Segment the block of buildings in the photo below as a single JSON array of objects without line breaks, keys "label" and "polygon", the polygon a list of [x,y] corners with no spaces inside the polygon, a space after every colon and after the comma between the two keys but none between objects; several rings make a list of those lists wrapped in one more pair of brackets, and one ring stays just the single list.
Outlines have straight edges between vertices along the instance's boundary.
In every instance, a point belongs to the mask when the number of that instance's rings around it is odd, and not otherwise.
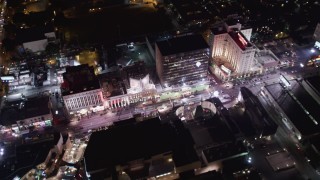
[{"label": "block of buildings", "polygon": [[189,84],[193,84],[201,81],[207,77],[208,66],[209,58],[209,47],[208,45],[201,35],[186,35],[182,36],[173,38],[166,40],[156,42],[155,52],[157,73],[159,78],[162,85],[166,87],[167,86]]}]

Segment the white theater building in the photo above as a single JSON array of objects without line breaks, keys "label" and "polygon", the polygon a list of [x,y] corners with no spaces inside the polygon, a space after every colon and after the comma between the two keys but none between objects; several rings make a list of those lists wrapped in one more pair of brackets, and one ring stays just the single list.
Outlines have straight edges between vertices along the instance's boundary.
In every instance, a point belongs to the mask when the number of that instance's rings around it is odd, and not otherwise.
[{"label": "white theater building", "polygon": [[129,78],[130,87],[131,88],[127,89],[127,94],[123,95],[110,97],[104,101],[104,106],[107,108],[111,108],[111,109],[115,108],[124,107],[132,103],[140,102],[149,100],[155,97],[156,91],[155,85],[150,82],[150,80],[149,75],[147,75],[141,79],[137,79]]},{"label": "white theater building", "polygon": [[150,83],[150,81],[149,74],[147,75],[141,79],[135,79],[131,78],[129,79],[130,83],[130,87],[131,88],[127,89],[127,93],[131,101],[132,102],[136,101],[140,101],[152,98],[152,96],[154,96],[156,92],[156,89],[154,84]]}]

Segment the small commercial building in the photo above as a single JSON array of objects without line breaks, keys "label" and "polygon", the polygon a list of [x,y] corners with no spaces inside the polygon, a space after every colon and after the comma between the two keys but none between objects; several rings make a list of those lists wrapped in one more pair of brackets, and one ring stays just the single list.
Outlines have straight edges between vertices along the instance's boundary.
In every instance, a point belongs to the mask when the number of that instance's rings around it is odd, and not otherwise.
[{"label": "small commercial building", "polygon": [[279,59],[272,51],[268,50],[257,50],[256,54],[255,55],[255,59],[262,65],[263,71],[264,72],[269,72],[274,70],[278,68],[280,61]]}]

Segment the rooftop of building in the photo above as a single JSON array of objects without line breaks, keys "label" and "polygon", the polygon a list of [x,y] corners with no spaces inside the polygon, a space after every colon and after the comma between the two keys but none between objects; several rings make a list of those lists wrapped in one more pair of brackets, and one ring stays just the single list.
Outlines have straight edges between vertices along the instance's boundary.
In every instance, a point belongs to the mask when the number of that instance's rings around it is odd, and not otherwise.
[{"label": "rooftop of building", "polygon": [[[302,135],[311,135],[320,132],[319,125],[315,124],[320,122],[319,115],[319,105],[306,91],[299,83],[294,80],[290,82],[292,88],[290,94],[285,90],[282,85],[278,83],[266,86],[266,88],[276,101]],[[291,92],[294,96],[295,97],[290,96]],[[311,115],[314,119],[314,120],[310,117]],[[302,109],[301,104],[303,107]]]},{"label": "rooftop of building", "polygon": [[216,35],[223,34],[227,33],[227,30],[222,26],[218,27],[215,27],[210,29],[213,34]]},{"label": "rooftop of building", "polygon": [[203,150],[203,153],[209,163],[212,162],[223,159],[233,156],[238,155],[244,153],[248,152],[247,151],[246,147],[244,146],[242,142],[238,141],[240,142],[234,143],[228,143],[213,147]]},{"label": "rooftop of building", "polygon": [[221,112],[220,116],[225,119],[227,126],[228,124],[228,127],[232,134],[238,134],[240,132],[236,125],[233,121],[227,108],[224,107],[222,102],[221,102],[219,98],[215,97],[208,100],[208,101],[214,104],[217,109],[217,110]]},{"label": "rooftop of building", "polygon": [[175,132],[176,138],[174,143],[173,156],[173,160],[175,164],[176,167],[182,166],[191,163],[198,161],[198,156],[195,150],[194,149],[194,145],[195,143],[190,132],[184,125],[181,120],[180,120],[177,116],[175,120],[171,120],[171,125],[173,128]]},{"label": "rooftop of building", "polygon": [[22,119],[30,118],[39,116],[48,114],[50,113],[49,104],[49,97],[47,96],[42,96],[38,97],[29,99],[25,102],[25,105],[21,112],[22,112],[21,117],[22,115]]},{"label": "rooftop of building", "polygon": [[[85,152],[86,164],[88,171],[100,169],[107,167],[111,167],[119,164],[123,164],[133,160],[142,159],[148,159],[155,155],[172,151],[172,133],[170,129],[167,125],[161,125],[159,118],[149,120],[133,124],[129,124],[115,127],[105,131],[96,132],[91,135],[90,140],[87,147]],[[107,146],[101,146],[102,142],[107,142]]]},{"label": "rooftop of building", "polygon": [[296,98],[308,112],[315,120],[316,122],[320,124],[320,113],[319,108],[320,110],[320,106],[317,102],[307,91],[300,83],[300,82],[296,80],[292,80],[290,81],[291,85],[291,91],[294,95]]},{"label": "rooftop of building", "polygon": [[240,17],[236,17],[238,18],[229,18],[225,20],[226,25],[231,26],[239,24],[243,24],[243,19]]},{"label": "rooftop of building", "polygon": [[101,88],[100,87],[99,81],[97,77],[94,73],[94,71],[93,67],[88,66],[88,64],[82,64],[84,65],[74,66],[70,66],[66,68],[66,72],[63,75],[64,82],[61,84],[62,94],[63,96],[68,95],[93,90]]},{"label": "rooftop of building", "polygon": [[194,51],[198,50],[205,49],[209,48],[209,46],[201,35],[185,35],[187,36],[182,36],[162,41],[157,41],[156,43],[162,55],[165,56],[177,54],[181,53]]},{"label": "rooftop of building", "polygon": [[17,38],[18,42],[23,43],[35,41],[40,40],[47,39],[45,35],[45,33],[54,32],[54,26],[51,24],[49,24],[45,26],[37,26],[29,28],[21,29],[18,30],[17,34]]},{"label": "rooftop of building", "polygon": [[243,171],[245,169],[249,169],[251,165],[248,163],[247,158],[246,156],[239,156],[241,157],[237,157],[223,161],[222,165],[226,172],[232,174],[236,172]]},{"label": "rooftop of building", "polygon": [[230,36],[242,50],[246,50],[248,48],[252,47],[252,45],[240,31],[232,31],[228,33]]},{"label": "rooftop of building", "polygon": [[208,19],[208,17],[209,13],[205,10],[199,4],[192,2],[194,1],[182,0],[173,0],[172,2],[184,21],[188,22],[196,20],[204,19]]},{"label": "rooftop of building", "polygon": [[[195,142],[196,146],[200,147],[203,146],[210,144],[218,144],[232,141],[234,137],[232,132],[230,130],[225,124],[226,122],[223,123],[222,114],[218,113],[213,115],[207,116],[203,116],[204,111],[203,108],[199,108],[202,106],[197,106],[195,116],[195,120],[199,122],[197,123],[192,123],[184,125],[189,129],[189,130]],[[206,101],[213,103],[217,109],[219,111],[225,109],[223,105],[219,99],[217,98],[212,98]]]},{"label": "rooftop of building", "polygon": [[251,112],[255,115],[250,118],[256,130],[261,131],[262,131],[262,135],[271,135],[275,133],[277,129],[277,125],[273,120],[268,113],[261,104],[259,100],[249,89],[245,87],[241,87],[240,90],[241,94],[243,97],[246,110],[246,112]]},{"label": "rooftop of building", "polygon": [[278,62],[276,58],[269,54],[266,54],[262,55],[256,56],[256,59],[261,63],[264,65],[271,64],[269,63],[274,63],[278,64]]},{"label": "rooftop of building", "polygon": [[[91,136],[85,154],[86,165],[88,172],[100,169],[109,169],[108,172],[117,165],[124,165],[134,160],[138,160],[148,159],[155,155],[166,153],[172,154],[173,161],[176,167],[197,161],[198,161],[198,157],[193,147],[193,142],[188,130],[184,128],[183,124],[179,121],[172,122],[171,124],[165,123],[161,123],[159,118],[154,118],[141,122],[137,122],[134,120],[128,120],[128,122],[119,124],[105,131],[94,132]],[[130,174],[130,177],[139,178],[141,172],[144,178],[149,173],[150,176],[154,172],[147,168],[151,164],[146,164],[144,168],[140,171],[134,172],[130,170],[125,172]],[[102,142],[107,142],[107,146],[101,146]]]},{"label": "rooftop of building", "polygon": [[147,74],[146,70],[146,66],[144,62],[145,61],[137,61],[132,64],[124,67],[123,70],[126,74],[126,77],[129,81],[129,78],[139,79],[145,77]]},{"label": "rooftop of building", "polygon": [[314,77],[310,77],[305,79],[307,82],[316,93],[320,96],[320,76],[312,76]]},{"label": "rooftop of building", "polygon": [[225,180],[225,178],[223,178],[223,175],[221,173],[214,170],[215,171],[209,171],[205,173],[200,174],[193,177],[187,178],[185,179],[190,180],[206,180],[210,179],[215,180]]},{"label": "rooftop of building", "polygon": [[195,124],[190,124],[186,125],[190,131],[197,147],[202,147],[211,144],[219,144],[227,142],[231,142],[233,140],[233,136],[229,129],[222,122],[219,116],[217,114],[213,116],[214,117],[204,119],[204,120],[199,121],[199,123]]}]

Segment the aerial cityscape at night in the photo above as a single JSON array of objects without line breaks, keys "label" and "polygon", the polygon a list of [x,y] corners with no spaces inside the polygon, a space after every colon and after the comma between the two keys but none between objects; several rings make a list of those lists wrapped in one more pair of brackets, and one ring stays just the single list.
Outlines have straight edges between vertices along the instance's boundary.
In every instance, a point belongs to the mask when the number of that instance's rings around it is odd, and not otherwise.
[{"label": "aerial cityscape at night", "polygon": [[0,0],[0,162],[0,180],[157,180],[309,180],[320,180],[320,1],[294,0],[95,0]]}]

